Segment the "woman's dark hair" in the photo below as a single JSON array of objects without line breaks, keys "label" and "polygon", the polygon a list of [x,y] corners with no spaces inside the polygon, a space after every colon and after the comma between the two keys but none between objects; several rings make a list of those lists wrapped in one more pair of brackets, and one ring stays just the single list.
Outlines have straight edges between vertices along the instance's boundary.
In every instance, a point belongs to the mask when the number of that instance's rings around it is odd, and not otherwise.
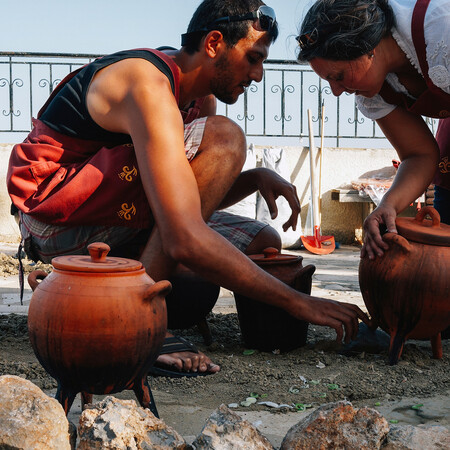
[{"label": "woman's dark hair", "polygon": [[341,61],[353,60],[373,50],[384,37],[388,36],[395,25],[395,18],[392,9],[388,4],[387,0],[317,0],[307,13],[301,25],[300,35],[296,38],[299,43],[298,62],[306,62],[317,57],[330,60]]},{"label": "woman's dark hair", "polygon": [[[198,7],[194,13],[188,26],[187,34],[189,38],[182,44],[184,49],[188,54],[192,54],[198,51],[201,40],[209,31],[205,31],[209,24],[222,17],[242,15],[256,10],[265,3],[260,0],[204,0]],[[249,21],[234,21],[236,22],[222,23],[215,24],[213,29],[220,31],[227,46],[232,47],[241,39],[247,36],[249,28]],[[276,21],[268,32],[272,43],[275,41],[278,35],[278,26]]]}]

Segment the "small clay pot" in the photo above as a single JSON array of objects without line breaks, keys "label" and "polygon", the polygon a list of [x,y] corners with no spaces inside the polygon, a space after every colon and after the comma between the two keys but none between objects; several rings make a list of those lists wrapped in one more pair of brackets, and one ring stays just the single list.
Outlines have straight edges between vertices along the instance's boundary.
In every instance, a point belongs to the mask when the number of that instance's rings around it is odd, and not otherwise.
[{"label": "small clay pot", "polygon": [[[282,351],[289,351],[302,346],[306,344],[309,323],[295,318],[282,309],[255,300],[239,294],[234,293],[242,337],[247,348],[265,351],[272,351],[276,349]],[[278,253],[276,248],[266,248],[262,254],[250,255],[250,259],[271,275],[300,292],[311,294],[312,276],[315,271],[315,266],[311,265],[303,267],[302,262],[303,258],[299,256]]]},{"label": "small clay pot", "polygon": [[31,272],[28,281],[33,290],[28,316],[29,337],[37,358],[50,375],[58,381],[57,398],[68,412],[76,394],[84,391],[89,398],[94,394],[109,394],[128,389],[134,390],[142,406],[151,407],[151,393],[146,380],[148,371],[158,355],[162,346],[167,328],[166,307],[164,297],[172,288],[168,281],[154,282],[146,273],[141,263],[130,259],[106,257],[110,247],[102,243],[88,245],[90,256],[64,256],[53,258],[52,263],[54,270],[48,275],[41,271]]},{"label": "small clay pot", "polygon": [[[384,255],[373,260],[366,258],[361,259],[359,270],[359,280],[363,299],[372,318],[384,331],[390,334],[391,338],[389,353],[389,364],[397,364],[405,341],[410,338],[431,340],[433,354],[435,358],[442,358],[442,349],[440,333],[450,325],[450,226],[440,223],[439,213],[433,207],[423,207],[414,218],[397,218],[396,223],[398,234],[386,233],[382,239],[389,244],[389,249]],[[427,214],[431,215],[431,220],[424,218]]]}]

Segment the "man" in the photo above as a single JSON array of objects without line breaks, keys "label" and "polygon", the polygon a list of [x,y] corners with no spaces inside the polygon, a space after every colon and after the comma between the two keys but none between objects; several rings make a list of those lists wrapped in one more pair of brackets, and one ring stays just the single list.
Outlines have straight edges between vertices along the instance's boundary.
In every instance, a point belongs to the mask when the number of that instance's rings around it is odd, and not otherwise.
[{"label": "man", "polygon": [[[183,38],[181,50],[165,54],[143,49],[110,55],[95,61],[63,81],[42,109],[27,140],[13,149],[8,175],[8,189],[14,204],[20,211],[21,229],[28,253],[38,259],[47,260],[56,255],[83,251],[89,242],[101,240],[112,246],[112,254],[127,256],[137,254],[153,280],[168,279],[177,265],[183,266],[215,284],[282,308],[297,318],[336,329],[338,339],[356,337],[359,318],[368,323],[367,316],[356,306],[311,297],[295,291],[257,267],[238,249],[205,223],[215,210],[226,207],[259,189],[275,214],[274,203],[279,194],[286,197],[294,212],[285,227],[296,227],[300,207],[293,187],[269,171],[255,170],[241,173],[246,153],[246,142],[242,130],[227,118],[215,116],[192,119],[211,112],[214,97],[231,105],[253,81],[260,82],[270,43],[278,36],[275,14],[259,0],[204,0],[197,9]],[[161,355],[156,364],[194,373],[215,373],[220,369],[206,355],[190,351]],[[246,226],[233,244],[243,239],[245,251],[249,253],[279,239],[270,227],[257,226],[248,232]]]}]

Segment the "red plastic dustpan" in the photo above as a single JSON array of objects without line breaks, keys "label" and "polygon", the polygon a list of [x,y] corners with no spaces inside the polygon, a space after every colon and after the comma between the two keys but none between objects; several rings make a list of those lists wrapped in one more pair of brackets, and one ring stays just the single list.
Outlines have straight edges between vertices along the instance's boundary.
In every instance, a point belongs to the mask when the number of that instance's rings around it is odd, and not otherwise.
[{"label": "red plastic dustpan", "polygon": [[[319,208],[318,201],[319,199],[315,192],[316,186],[315,188],[314,159],[315,147],[314,142],[314,138],[312,124],[312,114],[310,109],[308,108],[310,152],[309,150],[310,163],[311,204],[313,224],[314,236],[301,236],[301,240],[305,248],[312,253],[317,254],[327,254],[333,252],[335,248],[335,240],[333,236],[321,236],[319,222],[320,224]],[[323,114],[323,108],[322,110],[322,116]]]},{"label": "red plastic dustpan", "polygon": [[301,236],[302,243],[307,250],[315,254],[328,254],[334,251],[335,247],[335,241],[334,236],[323,236],[320,234],[320,230],[318,226],[314,226],[314,236]]}]

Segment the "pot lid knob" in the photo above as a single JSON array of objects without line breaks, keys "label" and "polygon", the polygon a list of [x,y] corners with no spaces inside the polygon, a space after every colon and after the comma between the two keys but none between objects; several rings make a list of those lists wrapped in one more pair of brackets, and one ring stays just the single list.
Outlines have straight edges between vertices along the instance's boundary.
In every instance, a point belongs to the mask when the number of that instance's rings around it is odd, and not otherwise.
[{"label": "pot lid knob", "polygon": [[[424,206],[417,214],[415,218],[405,217],[396,217],[396,223],[397,229],[399,234],[408,240],[425,244],[450,247],[450,226],[440,222],[440,216],[437,210],[430,206]],[[425,218],[427,214],[430,216],[431,220]]]},{"label": "pot lid knob", "polygon": [[278,250],[277,249],[272,247],[268,247],[263,250],[263,254],[265,259],[269,259],[276,258],[278,254]]},{"label": "pot lid knob", "polygon": [[100,263],[105,262],[106,262],[106,257],[110,250],[110,246],[108,244],[101,242],[95,242],[88,245],[87,248],[91,257],[92,262]]}]

